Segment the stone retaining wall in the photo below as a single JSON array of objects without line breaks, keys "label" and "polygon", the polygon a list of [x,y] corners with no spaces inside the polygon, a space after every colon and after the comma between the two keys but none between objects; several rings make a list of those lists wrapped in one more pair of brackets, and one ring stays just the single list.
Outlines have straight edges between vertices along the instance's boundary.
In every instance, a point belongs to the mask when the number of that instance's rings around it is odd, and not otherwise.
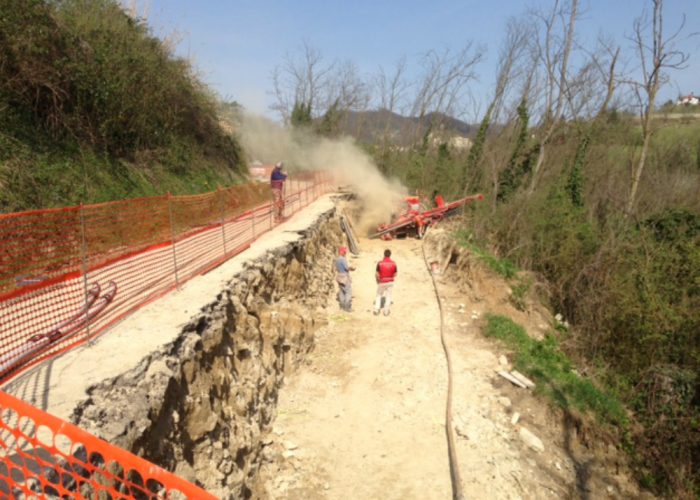
[{"label": "stone retaining wall", "polygon": [[205,307],[187,324],[174,342],[147,356],[136,369],[90,388],[90,397],[74,411],[73,422],[108,441],[133,452],[204,487],[221,498],[249,498],[258,490],[257,472],[261,462],[263,442],[275,416],[278,393],[287,373],[297,367],[314,345],[314,331],[326,322],[325,306],[334,293],[332,262],[341,234],[335,209],[319,217],[297,242],[278,248],[250,264],[230,281],[226,289],[212,292],[216,299]]}]

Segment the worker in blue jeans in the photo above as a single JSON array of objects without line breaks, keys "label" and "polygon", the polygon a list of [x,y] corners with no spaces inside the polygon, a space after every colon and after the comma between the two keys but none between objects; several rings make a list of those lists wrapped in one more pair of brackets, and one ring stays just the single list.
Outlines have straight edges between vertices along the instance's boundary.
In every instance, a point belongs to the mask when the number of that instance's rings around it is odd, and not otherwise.
[{"label": "worker in blue jeans", "polygon": [[347,252],[347,247],[339,247],[338,252],[338,256],[335,261],[336,280],[339,285],[338,299],[340,304],[341,309],[347,312],[352,312],[352,308],[351,304],[352,300],[352,291],[350,271],[354,271],[356,269],[349,265],[346,258]]}]

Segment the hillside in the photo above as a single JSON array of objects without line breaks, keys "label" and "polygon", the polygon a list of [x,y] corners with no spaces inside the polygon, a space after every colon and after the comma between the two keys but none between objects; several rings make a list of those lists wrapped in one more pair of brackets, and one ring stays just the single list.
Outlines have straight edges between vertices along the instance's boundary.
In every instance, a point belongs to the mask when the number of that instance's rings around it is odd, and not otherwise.
[{"label": "hillside", "polygon": [[421,140],[430,125],[433,132],[441,132],[450,136],[473,137],[477,127],[452,117],[439,113],[429,113],[421,117],[406,117],[385,109],[366,111],[346,111],[340,125],[342,133],[355,137],[360,143],[371,144],[375,143],[383,138],[387,138],[391,143],[400,146],[408,146]]},{"label": "hillside", "polygon": [[187,62],[173,56],[161,40],[152,35],[145,23],[126,14],[116,0],[54,2],[46,0],[0,0],[0,175],[0,211],[4,212],[158,194],[170,191],[175,194],[205,191],[240,180],[243,166],[239,144],[220,127],[216,111],[216,100],[194,76]]}]

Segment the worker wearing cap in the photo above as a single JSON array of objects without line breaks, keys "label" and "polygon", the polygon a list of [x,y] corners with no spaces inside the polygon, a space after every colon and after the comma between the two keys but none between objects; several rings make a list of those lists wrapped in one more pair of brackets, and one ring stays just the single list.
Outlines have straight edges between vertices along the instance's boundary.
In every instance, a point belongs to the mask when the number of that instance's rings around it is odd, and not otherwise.
[{"label": "worker wearing cap", "polygon": [[271,174],[270,182],[273,198],[273,208],[274,220],[277,222],[281,221],[283,217],[284,203],[284,196],[283,192],[284,188],[284,183],[287,178],[287,174],[282,171],[283,166],[283,162],[276,163]]},{"label": "worker wearing cap", "polygon": [[391,258],[391,250],[387,249],[384,252],[384,258],[377,263],[375,275],[376,281],[378,285],[377,290],[374,307],[374,315],[378,315],[381,309],[386,317],[390,314],[390,308],[392,301],[392,291],[395,278],[397,274],[397,265]]},{"label": "worker wearing cap", "polygon": [[336,280],[339,285],[338,299],[340,304],[341,309],[348,312],[352,312],[351,304],[352,300],[351,280],[350,271],[355,271],[355,268],[349,265],[346,258],[347,252],[347,248],[342,246],[338,248],[338,256],[335,261]]}]

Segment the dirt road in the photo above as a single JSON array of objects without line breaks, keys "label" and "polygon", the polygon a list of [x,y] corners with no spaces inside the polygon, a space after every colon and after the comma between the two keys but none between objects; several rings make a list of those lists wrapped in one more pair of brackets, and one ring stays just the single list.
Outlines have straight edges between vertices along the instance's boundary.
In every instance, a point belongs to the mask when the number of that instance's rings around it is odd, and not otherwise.
[{"label": "dirt road", "polygon": [[[321,331],[307,365],[291,376],[280,395],[279,410],[269,448],[284,457],[266,467],[267,489],[270,498],[417,499],[448,499],[452,497],[445,432],[446,364],[439,336],[439,311],[418,240],[393,241],[361,240],[361,256],[349,259],[357,269],[353,275],[353,313],[342,313],[335,303],[329,310],[329,325]],[[515,388],[496,377],[495,370],[500,368],[498,347],[483,338],[478,325],[493,301],[470,298],[446,280],[438,285],[447,311],[447,336],[454,362],[454,425],[457,437],[457,452],[464,491],[468,498],[566,498],[571,496],[616,497],[630,493],[626,479],[594,477],[595,463],[575,451],[569,434],[544,404],[527,391]],[[372,315],[372,302],[375,294],[374,269],[385,247],[391,248],[399,270],[390,317]],[[543,450],[523,437],[528,432],[540,438]],[[494,296],[508,287],[498,282],[487,292]]]}]

